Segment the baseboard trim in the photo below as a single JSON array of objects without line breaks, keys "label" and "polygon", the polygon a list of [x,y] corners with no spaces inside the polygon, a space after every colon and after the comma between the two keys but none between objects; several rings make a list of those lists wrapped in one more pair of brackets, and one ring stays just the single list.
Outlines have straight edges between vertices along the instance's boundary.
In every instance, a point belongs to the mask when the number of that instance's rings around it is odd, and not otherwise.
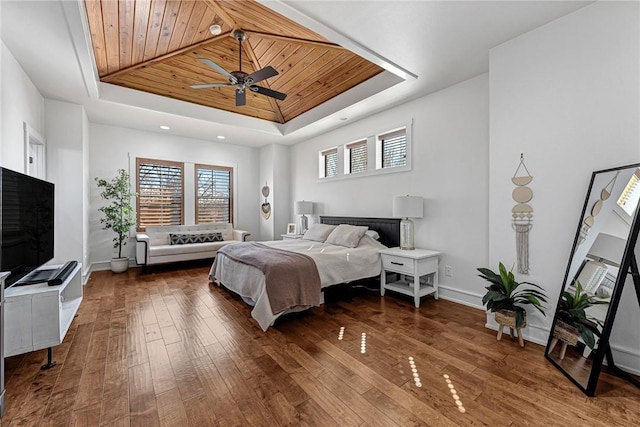
[{"label": "baseboard trim", "polygon": [[[111,267],[110,260],[106,260],[108,261],[102,261],[92,262],[89,271],[89,276],[92,272],[96,271],[100,271],[111,270]],[[135,259],[129,258],[129,268],[135,267],[138,266],[135,261]]]},{"label": "baseboard trim", "polygon": [[474,308],[479,309],[484,309],[484,308],[481,302],[482,300],[482,295],[471,292],[450,287],[446,286],[438,285],[438,292],[439,298]]},{"label": "baseboard trim", "polygon": [[635,375],[640,375],[640,369],[636,368],[640,366],[640,354],[637,349],[632,348],[620,345],[613,345],[612,343],[611,348],[614,362],[616,366],[625,371]]}]

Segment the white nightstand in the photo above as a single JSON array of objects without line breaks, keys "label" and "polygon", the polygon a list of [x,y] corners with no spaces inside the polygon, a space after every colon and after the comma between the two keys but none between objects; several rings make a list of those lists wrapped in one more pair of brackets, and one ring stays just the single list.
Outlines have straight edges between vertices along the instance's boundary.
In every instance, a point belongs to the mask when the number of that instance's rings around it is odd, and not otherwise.
[{"label": "white nightstand", "polygon": [[283,240],[290,239],[300,239],[304,236],[301,234],[297,234],[293,235],[289,234],[282,234],[281,237]]},{"label": "white nightstand", "polygon": [[[439,256],[442,252],[424,249],[406,250],[402,250],[398,248],[388,248],[380,251],[382,259],[383,269],[381,276],[381,295],[384,296],[386,290],[390,290],[414,297],[415,306],[419,307],[421,297],[432,294],[436,300],[438,297],[438,270]],[[386,283],[386,272],[394,272],[400,274],[400,279],[396,282]],[[429,276],[426,283],[420,283],[420,278],[424,276]],[[407,280],[406,276],[413,276],[413,281]]]}]

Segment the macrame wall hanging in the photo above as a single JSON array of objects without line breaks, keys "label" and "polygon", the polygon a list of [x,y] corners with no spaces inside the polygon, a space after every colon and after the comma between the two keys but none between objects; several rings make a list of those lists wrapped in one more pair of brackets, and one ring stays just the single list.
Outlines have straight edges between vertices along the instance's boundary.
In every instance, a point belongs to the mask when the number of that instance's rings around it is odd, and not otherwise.
[{"label": "macrame wall hanging", "polygon": [[610,198],[612,190],[618,177],[619,170],[612,179],[601,190],[599,199],[592,206],[588,216],[583,220],[577,244],[578,245],[582,244],[585,241],[589,231],[593,226],[595,222],[595,218],[600,212],[602,208],[605,201]]},{"label": "macrame wall hanging", "polygon": [[[512,179],[513,184],[517,186],[512,193],[513,200],[518,203],[512,209],[512,226],[516,233],[517,271],[521,274],[529,274],[529,232],[532,227],[533,208],[528,204],[533,196],[533,192],[527,185],[531,182],[533,178],[530,174],[524,162],[523,154],[521,154],[520,162]],[[526,175],[517,175],[525,171]],[[524,171],[520,171],[521,166]]]},{"label": "macrame wall hanging", "polygon": [[270,193],[270,189],[266,181],[265,184],[262,188],[261,191],[262,195],[264,198],[264,203],[262,203],[260,208],[262,217],[265,219],[269,219],[269,218],[271,214],[271,206],[267,199]]}]

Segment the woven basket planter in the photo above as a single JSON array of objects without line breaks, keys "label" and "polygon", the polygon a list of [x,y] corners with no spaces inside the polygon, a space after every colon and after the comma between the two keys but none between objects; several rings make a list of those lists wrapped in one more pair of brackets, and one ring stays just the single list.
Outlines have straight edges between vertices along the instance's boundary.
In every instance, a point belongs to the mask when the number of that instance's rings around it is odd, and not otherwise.
[{"label": "woven basket planter", "polygon": [[[511,311],[503,310],[495,312],[495,321],[499,324],[514,329],[516,328],[515,312]],[[521,327],[522,328],[526,327],[526,311],[525,313],[525,317]]]},{"label": "woven basket planter", "polygon": [[580,336],[579,332],[576,328],[565,323],[564,322],[558,321],[554,329],[553,336],[561,341],[566,343],[572,346],[576,345]]}]

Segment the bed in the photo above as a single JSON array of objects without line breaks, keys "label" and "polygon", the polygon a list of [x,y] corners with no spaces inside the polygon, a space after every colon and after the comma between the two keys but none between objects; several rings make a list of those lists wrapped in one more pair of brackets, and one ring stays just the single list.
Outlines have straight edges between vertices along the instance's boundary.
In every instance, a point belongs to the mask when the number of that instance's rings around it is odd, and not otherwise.
[{"label": "bed", "polygon": [[[355,247],[351,247],[312,240],[300,239],[291,239],[263,242],[250,242],[227,245],[225,251],[218,252],[210,272],[210,280],[238,294],[244,301],[253,306],[251,315],[265,332],[281,316],[288,313],[301,311],[322,303],[324,289],[331,286],[379,276],[382,268],[379,250],[388,247],[399,246],[399,219],[321,216],[320,223],[329,226],[345,225],[368,228],[367,233],[360,239]],[[310,277],[317,274],[319,282],[314,282],[310,287],[286,283],[288,278],[299,276]],[[312,258],[313,272],[304,269],[308,266],[294,264],[296,257]],[[294,299],[282,303],[277,292],[297,295]],[[239,259],[238,253],[246,254],[256,262],[252,265]],[[279,276],[271,273],[269,262],[273,262],[278,265]],[[274,282],[273,277],[284,278],[283,283]],[[296,288],[285,288],[292,285]]]}]

